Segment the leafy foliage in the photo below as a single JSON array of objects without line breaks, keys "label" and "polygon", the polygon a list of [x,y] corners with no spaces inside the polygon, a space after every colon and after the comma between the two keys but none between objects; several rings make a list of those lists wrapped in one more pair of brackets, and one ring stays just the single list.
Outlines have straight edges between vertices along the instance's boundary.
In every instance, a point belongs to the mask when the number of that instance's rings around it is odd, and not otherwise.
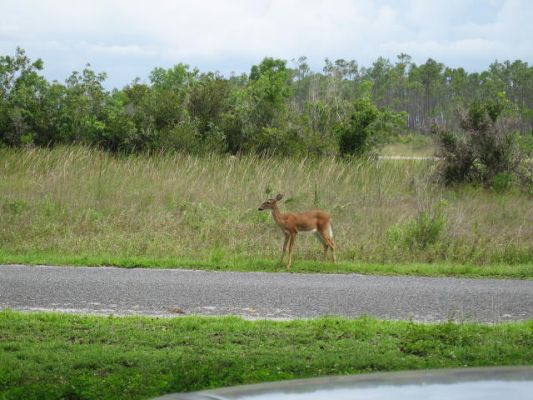
[{"label": "leafy foliage", "polygon": [[459,182],[478,182],[489,186],[494,182],[501,189],[505,175],[509,177],[517,170],[519,163],[518,147],[515,132],[509,119],[501,117],[506,105],[505,98],[502,94],[497,100],[493,101],[472,103],[466,113],[461,116],[461,124],[463,131],[460,135],[446,130],[435,130],[440,141],[441,154],[443,158],[442,167],[442,175],[445,183],[449,184]]},{"label": "leafy foliage", "polygon": [[[363,155],[407,124],[407,129],[427,133],[432,125],[458,130],[461,124],[452,111],[475,101],[486,104],[487,99],[496,98],[498,93],[505,92],[516,119],[516,130],[526,135],[533,130],[533,68],[523,61],[493,63],[486,72],[468,74],[463,68],[451,69],[432,59],[417,66],[407,54],[400,54],[395,63],[381,56],[368,68],[360,67],[355,60],[326,60],[323,72],[311,72],[305,56],[293,61],[294,68],[289,67],[286,61],[268,57],[251,67],[250,73],[226,78],[212,72],[204,73],[183,63],[167,68],[155,67],[144,84],[138,78],[122,89],[107,90],[105,86],[106,74],[93,71],[89,64],[80,72],[75,71],[63,83],[49,82],[42,76],[43,62],[31,60],[19,47],[13,56],[0,56],[0,144],[11,146],[52,146],[60,144],[79,143],[94,145],[113,152],[146,152],[177,151],[191,153],[247,153],[293,155],[324,154]],[[471,122],[484,125],[484,112],[494,116],[498,108],[470,114]],[[449,146],[461,146],[460,141],[448,137]],[[488,138],[484,145],[492,146]]]},{"label": "leafy foliage", "polygon": [[36,129],[45,117],[40,109],[40,100],[47,88],[47,81],[38,74],[43,67],[43,62],[39,59],[33,63],[26,55],[23,49],[17,48],[15,56],[0,56],[0,141],[10,145],[18,146],[33,142],[37,134]]},{"label": "leafy foliage", "polygon": [[367,99],[363,99],[353,103],[353,111],[350,115],[348,121],[344,122],[336,126],[336,131],[339,136],[339,150],[342,155],[351,155],[360,156],[371,151],[378,143],[383,142],[395,131],[401,130],[402,118],[401,114],[392,112],[385,110],[380,110]]},{"label": "leafy foliage", "polygon": [[369,151],[374,146],[371,141],[373,134],[372,125],[378,117],[379,113],[376,107],[367,100],[363,100],[354,104],[354,111],[351,115],[349,121],[338,125],[337,130],[340,140],[340,152],[344,155],[361,155]]}]

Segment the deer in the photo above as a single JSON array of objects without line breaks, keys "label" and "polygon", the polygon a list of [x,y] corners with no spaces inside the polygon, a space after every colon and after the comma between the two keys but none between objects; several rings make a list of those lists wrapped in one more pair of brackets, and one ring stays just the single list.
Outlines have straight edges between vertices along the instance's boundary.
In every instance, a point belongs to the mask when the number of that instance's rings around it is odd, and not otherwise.
[{"label": "deer", "polygon": [[260,211],[271,209],[274,220],[281,229],[285,237],[283,247],[280,263],[282,263],[288,246],[288,258],[287,271],[289,271],[292,263],[292,250],[297,233],[302,232],[310,232],[315,234],[324,247],[324,258],[326,258],[328,249],[332,250],[332,259],[335,264],[336,260],[336,247],[332,239],[333,235],[330,215],[323,211],[319,210],[315,210],[296,213],[288,212],[283,214],[279,209],[277,203],[283,198],[283,194],[278,194],[275,198],[269,199],[262,203],[258,209]]}]

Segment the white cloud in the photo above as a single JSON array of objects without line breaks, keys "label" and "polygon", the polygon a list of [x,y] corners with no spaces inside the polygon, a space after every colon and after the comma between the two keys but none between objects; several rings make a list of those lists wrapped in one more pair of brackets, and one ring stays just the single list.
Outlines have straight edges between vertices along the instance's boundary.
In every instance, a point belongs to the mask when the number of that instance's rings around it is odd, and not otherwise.
[{"label": "white cloud", "polygon": [[111,45],[99,44],[87,43],[83,45],[86,49],[86,50],[92,53],[98,53],[117,56],[152,56],[157,53],[153,50],[137,45]]},{"label": "white cloud", "polygon": [[157,66],[184,62],[204,69],[246,71],[266,55],[288,59],[304,55],[308,56],[315,69],[320,69],[324,57],[355,59],[362,65],[368,65],[380,55],[392,59],[401,52],[409,53],[418,64],[431,57],[440,61],[479,70],[486,68],[493,59],[519,58],[531,62],[533,51],[533,23],[533,3],[529,0],[455,0],[441,1],[419,0],[203,0],[150,0],[83,1],[77,0],[2,0],[0,19],[0,54],[11,54],[17,45],[27,49],[31,56],[44,58],[46,69],[50,67],[60,75],[61,63],[67,68],[81,68],[88,61],[108,72],[111,79],[118,73],[117,84],[121,85]]}]

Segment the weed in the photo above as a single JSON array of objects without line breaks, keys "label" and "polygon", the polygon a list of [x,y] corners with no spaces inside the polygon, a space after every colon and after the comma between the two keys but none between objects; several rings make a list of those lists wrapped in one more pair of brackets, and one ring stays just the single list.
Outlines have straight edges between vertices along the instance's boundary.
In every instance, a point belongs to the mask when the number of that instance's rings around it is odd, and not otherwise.
[{"label": "weed", "polygon": [[[167,154],[118,157],[83,147],[58,147],[53,149],[16,150],[5,148],[0,150],[0,249],[12,258],[38,254],[42,261],[45,254],[55,260],[84,257],[122,264],[122,260],[142,258],[156,266],[161,259],[171,259],[182,266],[182,260],[209,262],[218,251],[233,259],[277,260],[283,238],[269,214],[256,211],[259,204],[274,193],[283,192],[287,200],[279,206],[285,211],[301,211],[320,207],[332,215],[338,259],[357,264],[427,262],[445,262],[487,265],[509,260],[516,264],[529,264],[533,247],[533,214],[530,195],[510,190],[496,196],[493,190],[469,185],[443,189],[431,180],[435,166],[435,161],[347,160],[335,158],[307,159],[282,159],[251,156],[189,155]],[[314,237],[302,235],[298,237],[298,254],[294,264],[322,259]],[[437,205],[441,199],[448,205],[439,214]],[[500,185],[505,188],[507,178],[503,177]]]},{"label": "weed", "polygon": [[513,179],[512,175],[508,173],[502,172],[492,177],[490,185],[493,190],[497,193],[503,193],[507,191],[512,187]]},{"label": "weed", "polygon": [[398,245],[407,247],[412,250],[413,249],[424,250],[430,245],[436,244],[440,237],[445,226],[445,218],[443,212],[446,203],[443,200],[430,210],[425,210],[419,211],[416,217],[403,224],[397,224],[391,227],[387,232],[387,236],[390,242],[394,245]]},{"label": "weed", "polygon": [[8,201],[6,202],[2,205],[2,209],[5,213],[15,215],[19,215],[25,210],[29,207],[28,206],[24,201],[20,200],[12,200],[14,201]]}]

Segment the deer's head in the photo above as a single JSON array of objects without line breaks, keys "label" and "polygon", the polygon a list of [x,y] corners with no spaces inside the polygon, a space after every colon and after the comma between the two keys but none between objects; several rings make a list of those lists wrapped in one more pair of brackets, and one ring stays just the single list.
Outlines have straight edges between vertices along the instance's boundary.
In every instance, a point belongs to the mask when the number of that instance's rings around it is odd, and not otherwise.
[{"label": "deer's head", "polygon": [[282,194],[278,194],[275,198],[266,200],[266,201],[262,203],[260,207],[257,209],[260,211],[268,209],[274,209],[276,206],[277,202],[281,200],[283,197],[283,195]]}]

